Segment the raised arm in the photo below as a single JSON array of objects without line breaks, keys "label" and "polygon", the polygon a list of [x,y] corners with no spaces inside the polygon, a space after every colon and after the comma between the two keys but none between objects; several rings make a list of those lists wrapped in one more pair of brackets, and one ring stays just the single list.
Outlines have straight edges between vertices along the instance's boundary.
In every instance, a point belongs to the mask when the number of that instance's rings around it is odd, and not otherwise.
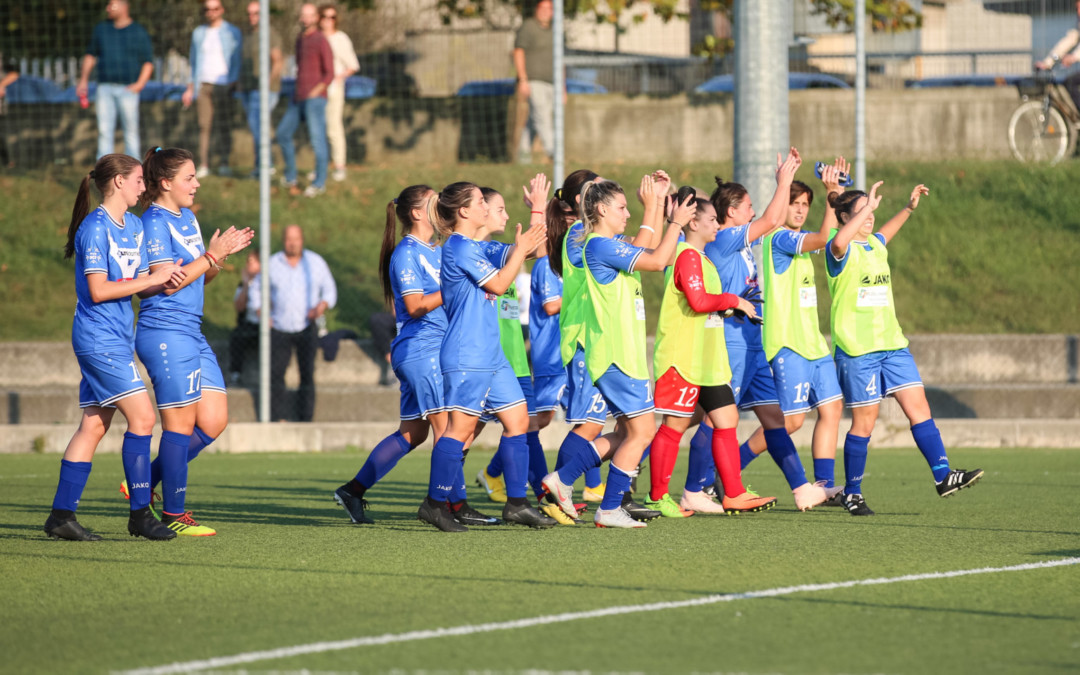
[{"label": "raised arm", "polygon": [[867,203],[842,226],[833,240],[830,249],[835,258],[839,259],[845,255],[849,245],[865,222],[879,205],[882,197],[877,194],[877,190],[884,182],[878,181],[872,187],[868,196]]},{"label": "raised arm", "polygon": [[520,223],[516,225],[515,243],[511,250],[506,264],[481,287],[495,295],[503,295],[514,282],[522,264],[529,255],[533,253],[543,240],[546,234],[546,227],[541,223],[531,225],[528,230],[523,231]]},{"label": "raised arm", "polygon": [[662,231],[662,218],[663,210],[657,206],[657,199],[658,191],[656,182],[650,174],[642,177],[637,195],[645,210],[641,226],[631,242],[635,246],[642,248],[650,249],[658,245],[661,239]]},{"label": "raised arm", "polygon": [[[826,246],[830,237],[832,230],[838,227],[835,211],[830,205],[826,203],[824,216],[820,230],[815,233],[809,233],[802,239],[801,251],[805,253],[820,250]],[[843,157],[838,157],[832,166],[828,166],[823,170],[821,178],[826,190],[827,201],[832,194],[843,194],[844,188],[840,185],[839,174],[848,172],[848,164]]]},{"label": "raised arm", "polygon": [[661,271],[674,262],[674,256],[682,229],[694,216],[696,209],[693,202],[693,195],[688,195],[685,201],[676,205],[672,215],[672,222],[668,227],[659,246],[654,249],[647,250],[640,256],[635,264],[634,269],[638,271]]},{"label": "raised arm", "polygon": [[790,188],[796,172],[801,165],[801,158],[796,148],[791,147],[788,156],[782,160],[778,152],[776,176],[777,187],[772,199],[760,218],[752,223],[749,228],[748,239],[754,241],[766,235],[784,224],[788,207],[790,202]]},{"label": "raised arm", "polygon": [[878,233],[882,235],[887,243],[897,234],[913,212],[918,206],[921,196],[927,195],[930,191],[922,184],[918,184],[912,191],[908,204],[896,215],[878,230]]}]

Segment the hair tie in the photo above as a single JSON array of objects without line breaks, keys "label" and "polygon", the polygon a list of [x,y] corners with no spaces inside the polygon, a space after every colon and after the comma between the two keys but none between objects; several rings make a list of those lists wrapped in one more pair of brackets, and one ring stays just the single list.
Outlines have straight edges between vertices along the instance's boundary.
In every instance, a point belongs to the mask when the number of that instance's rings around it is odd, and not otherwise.
[{"label": "hair tie", "polygon": [[392,200],[394,205],[396,205],[398,204],[398,200],[399,199],[395,198]]},{"label": "hair tie", "polygon": [[562,190],[561,188],[557,188],[554,193],[554,197],[559,200],[562,201],[563,199],[562,194]]},{"label": "hair tie", "polygon": [[90,179],[94,179],[96,178],[96,174],[95,170],[90,170],[89,174],[88,174]]},{"label": "hair tie", "polygon": [[163,149],[159,146],[156,146],[154,152],[156,153],[161,151]]}]

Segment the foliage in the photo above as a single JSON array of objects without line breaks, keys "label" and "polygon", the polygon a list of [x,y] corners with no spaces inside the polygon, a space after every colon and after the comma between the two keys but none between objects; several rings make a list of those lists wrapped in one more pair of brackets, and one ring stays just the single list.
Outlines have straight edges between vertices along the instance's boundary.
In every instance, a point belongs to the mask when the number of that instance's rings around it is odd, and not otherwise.
[{"label": "foliage", "polygon": [[[871,23],[872,30],[879,32],[901,32],[921,28],[923,15],[906,0],[866,0],[866,14]],[[833,27],[843,26],[850,27],[854,25],[855,0],[812,0],[814,13],[824,16],[828,24]]]}]

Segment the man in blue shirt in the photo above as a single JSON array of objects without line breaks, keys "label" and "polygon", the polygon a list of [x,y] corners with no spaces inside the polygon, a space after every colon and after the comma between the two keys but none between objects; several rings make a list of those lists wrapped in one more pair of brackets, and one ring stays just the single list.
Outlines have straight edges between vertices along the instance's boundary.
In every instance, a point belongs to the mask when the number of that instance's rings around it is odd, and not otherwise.
[{"label": "man in blue shirt", "polygon": [[283,237],[283,250],[271,256],[266,273],[257,277],[249,301],[257,311],[261,309],[261,285],[264,275],[270,282],[271,342],[271,417],[274,421],[287,419],[284,397],[284,376],[294,348],[297,354],[300,382],[297,417],[299,421],[310,422],[313,417],[315,398],[314,371],[319,319],[336,304],[337,294],[335,282],[325,261],[321,256],[303,247],[303,235],[300,226],[295,224],[286,226]]},{"label": "man in blue shirt", "polygon": [[120,117],[124,135],[124,151],[131,156],[140,159],[139,118],[139,94],[148,82],[153,70],[151,42],[146,30],[132,20],[127,0],[109,0],[106,9],[107,20],[101,22],[95,27],[87,53],[83,58],[80,77],[76,90],[80,98],[87,97],[90,72],[97,66],[96,110],[98,127],[98,158],[113,153],[117,113]]}]

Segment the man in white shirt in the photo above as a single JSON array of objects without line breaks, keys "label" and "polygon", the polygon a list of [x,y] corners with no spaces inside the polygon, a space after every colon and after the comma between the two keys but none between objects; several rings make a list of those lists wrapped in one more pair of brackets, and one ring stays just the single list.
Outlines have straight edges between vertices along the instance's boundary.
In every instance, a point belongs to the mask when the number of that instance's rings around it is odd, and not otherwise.
[{"label": "man in white shirt", "polygon": [[[228,175],[231,144],[232,94],[240,74],[242,35],[240,29],[224,20],[224,8],[221,0],[204,0],[203,5],[206,23],[193,30],[190,50],[191,80],[181,99],[186,109],[196,98],[199,129],[198,165],[196,176],[202,178],[209,174],[211,133],[216,136],[214,147],[219,156],[219,174]],[[219,123],[214,126],[215,109],[219,117]]]}]

